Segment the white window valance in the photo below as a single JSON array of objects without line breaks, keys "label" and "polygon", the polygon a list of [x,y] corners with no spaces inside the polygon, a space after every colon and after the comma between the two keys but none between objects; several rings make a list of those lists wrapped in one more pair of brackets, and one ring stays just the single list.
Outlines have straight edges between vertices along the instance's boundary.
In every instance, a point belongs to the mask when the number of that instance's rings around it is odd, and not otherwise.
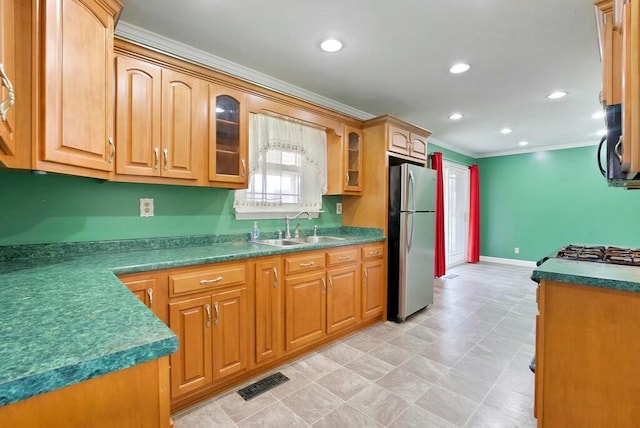
[{"label": "white window valance", "polygon": [[[326,130],[306,125],[299,121],[285,119],[266,114],[250,114],[249,121],[249,189],[235,191],[234,205],[237,218],[259,218],[280,217],[285,213],[302,211],[319,212],[322,207],[322,196],[327,190],[326,145]],[[252,217],[252,213],[260,214]]]}]

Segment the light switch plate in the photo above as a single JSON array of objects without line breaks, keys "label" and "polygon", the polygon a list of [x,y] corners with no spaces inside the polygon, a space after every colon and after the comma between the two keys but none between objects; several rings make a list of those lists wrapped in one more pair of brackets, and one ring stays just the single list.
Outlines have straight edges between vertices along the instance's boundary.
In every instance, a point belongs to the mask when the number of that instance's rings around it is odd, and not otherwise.
[{"label": "light switch plate", "polygon": [[143,217],[150,217],[154,216],[154,200],[151,198],[140,198],[140,216]]}]

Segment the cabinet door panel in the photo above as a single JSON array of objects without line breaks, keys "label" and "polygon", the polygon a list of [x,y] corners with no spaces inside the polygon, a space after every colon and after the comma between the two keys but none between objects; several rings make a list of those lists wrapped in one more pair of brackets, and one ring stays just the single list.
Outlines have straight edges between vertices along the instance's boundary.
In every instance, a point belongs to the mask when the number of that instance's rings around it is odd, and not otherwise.
[{"label": "cabinet door panel", "polygon": [[362,318],[365,319],[371,318],[379,315],[383,312],[385,280],[384,275],[384,269],[382,261],[376,261],[363,264],[362,269]]},{"label": "cabinet door panel", "polygon": [[256,338],[256,363],[279,357],[282,351],[283,322],[282,309],[282,290],[280,276],[282,272],[280,258],[255,263],[255,290],[256,318],[255,322]]},{"label": "cabinet door panel", "polygon": [[207,86],[204,81],[179,73],[168,70],[162,70],[162,175],[168,177],[190,179],[195,180],[199,178],[200,170],[200,162],[205,152],[203,148],[206,136],[207,106]]},{"label": "cabinet door panel", "polygon": [[[3,0],[0,4],[0,63],[4,67],[4,72],[10,87],[15,85],[15,56],[14,33],[16,30],[14,23],[14,0]],[[4,155],[9,156],[14,155],[16,150],[14,133],[15,129],[15,105],[7,111],[4,119],[0,118],[0,161]],[[0,83],[0,102],[8,102],[10,97],[9,88]]]},{"label": "cabinet door panel", "polygon": [[389,125],[389,151],[395,152],[401,154],[410,155],[410,134],[409,132],[391,125]]},{"label": "cabinet door panel", "polygon": [[[113,171],[113,146],[108,141],[113,138],[113,36],[114,18],[96,2],[88,2],[77,0],[48,0],[44,6],[44,26],[45,30],[43,49],[43,82],[44,124],[40,138],[44,143],[41,155],[43,160],[106,171]],[[86,3],[92,4],[92,8],[87,7]]]},{"label": "cabinet door panel", "polygon": [[334,269],[327,272],[328,280],[327,303],[327,332],[331,333],[339,329],[355,325],[359,318],[359,284],[358,265],[340,269]]},{"label": "cabinet door panel", "polygon": [[212,383],[213,379],[212,356],[212,335],[211,331],[212,319],[211,297],[207,296],[170,304],[170,315],[169,326],[179,338],[179,350],[170,356],[171,366],[171,394],[172,398]]},{"label": "cabinet door panel", "polygon": [[247,307],[247,291],[246,286],[226,291],[219,292],[212,295],[213,309],[213,327],[215,378],[220,379],[247,369],[248,355],[247,339],[249,334],[248,322],[249,318]]},{"label": "cabinet door panel", "polygon": [[116,172],[122,174],[160,176],[160,153],[161,77],[161,71],[159,67],[139,60],[120,56],[116,60],[117,86],[117,113],[116,130],[117,156]]},{"label": "cabinet door panel", "polygon": [[427,145],[426,138],[420,136],[415,134],[411,134],[411,156],[420,159],[425,160],[427,155]]},{"label": "cabinet door panel", "polygon": [[326,285],[324,272],[316,272],[285,279],[286,335],[286,350],[289,351],[300,348],[324,337],[326,333]]}]

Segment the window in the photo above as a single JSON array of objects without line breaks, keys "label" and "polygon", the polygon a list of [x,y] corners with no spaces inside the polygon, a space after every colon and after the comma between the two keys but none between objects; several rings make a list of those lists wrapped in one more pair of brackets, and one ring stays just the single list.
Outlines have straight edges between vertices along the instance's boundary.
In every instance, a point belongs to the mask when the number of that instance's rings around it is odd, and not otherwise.
[{"label": "window", "polygon": [[237,219],[280,218],[287,214],[305,211],[318,214],[322,206],[322,194],[327,191],[326,168],[326,130],[306,125],[299,121],[289,120],[265,114],[251,114],[249,122],[249,182],[248,189],[235,191],[234,205]]}]

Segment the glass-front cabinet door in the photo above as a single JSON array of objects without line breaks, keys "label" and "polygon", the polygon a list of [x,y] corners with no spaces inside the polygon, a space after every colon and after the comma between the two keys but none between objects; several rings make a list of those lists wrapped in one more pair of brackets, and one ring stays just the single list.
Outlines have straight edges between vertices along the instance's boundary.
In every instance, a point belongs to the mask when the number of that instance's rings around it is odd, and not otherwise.
[{"label": "glass-front cabinet door", "polygon": [[345,128],[345,151],[344,155],[345,163],[345,192],[362,192],[362,134],[361,130],[347,126]]},{"label": "glass-front cabinet door", "polygon": [[214,186],[234,188],[244,188],[247,184],[248,166],[247,162],[248,142],[248,120],[245,96],[242,92],[216,85],[210,84],[210,126],[209,179]]}]

